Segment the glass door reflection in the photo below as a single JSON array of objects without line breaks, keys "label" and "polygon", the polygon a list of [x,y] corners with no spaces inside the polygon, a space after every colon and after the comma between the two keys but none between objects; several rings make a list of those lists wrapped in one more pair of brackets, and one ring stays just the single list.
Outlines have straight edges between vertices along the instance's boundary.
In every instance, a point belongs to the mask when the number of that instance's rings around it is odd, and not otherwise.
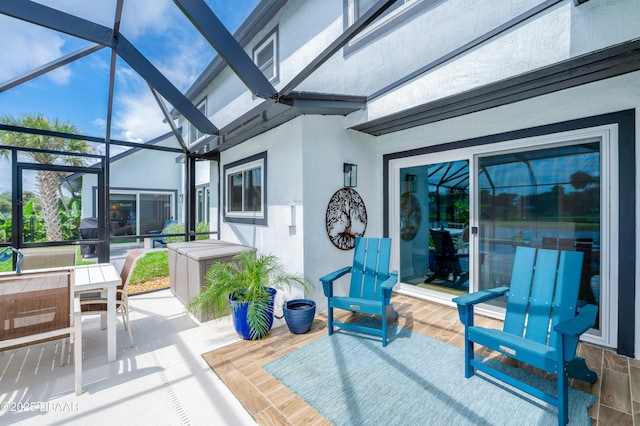
[{"label": "glass door reflection", "polygon": [[469,165],[468,160],[460,160],[402,168],[400,174],[400,272],[402,282],[411,284],[424,288],[455,294],[467,293],[469,286]]}]

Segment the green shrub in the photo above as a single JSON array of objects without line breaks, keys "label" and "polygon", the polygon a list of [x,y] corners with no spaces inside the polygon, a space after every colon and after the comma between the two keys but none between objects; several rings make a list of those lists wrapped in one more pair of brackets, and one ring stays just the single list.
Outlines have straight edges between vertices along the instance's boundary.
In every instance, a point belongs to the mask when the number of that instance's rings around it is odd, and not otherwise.
[{"label": "green shrub", "polygon": [[[185,230],[184,228],[184,224],[180,223],[178,224],[172,224],[166,227],[163,231],[164,234],[184,234]],[[209,232],[209,224],[206,222],[200,222],[196,224],[196,233]],[[169,243],[180,242],[184,241],[184,237],[167,237],[166,240]],[[209,235],[197,235],[195,240],[204,240],[209,239]]]}]

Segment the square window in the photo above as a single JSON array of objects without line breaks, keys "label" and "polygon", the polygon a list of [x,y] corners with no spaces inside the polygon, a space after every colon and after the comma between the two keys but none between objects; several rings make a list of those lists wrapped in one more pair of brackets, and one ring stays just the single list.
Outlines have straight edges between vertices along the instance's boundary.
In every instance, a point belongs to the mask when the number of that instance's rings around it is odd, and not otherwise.
[{"label": "square window", "polygon": [[264,208],[266,201],[266,189],[265,185],[266,171],[266,152],[225,166],[224,170],[225,182],[225,204],[224,215],[227,222],[258,224],[266,225],[266,213]]},{"label": "square window", "polygon": [[269,81],[273,81],[278,79],[277,41],[277,29],[276,29],[255,47],[253,51],[253,58],[255,63]]},{"label": "square window", "polygon": [[[204,133],[203,133],[193,125],[194,124],[189,123],[189,140],[192,144],[204,136]],[[206,99],[204,99],[197,105],[197,109],[201,112],[206,116]]]}]

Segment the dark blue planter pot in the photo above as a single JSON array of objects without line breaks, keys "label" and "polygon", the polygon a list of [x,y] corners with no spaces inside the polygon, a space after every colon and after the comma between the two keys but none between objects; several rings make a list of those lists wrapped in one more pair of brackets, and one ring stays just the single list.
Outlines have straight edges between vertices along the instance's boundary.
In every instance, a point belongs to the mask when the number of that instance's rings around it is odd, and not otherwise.
[{"label": "dark blue planter pot", "polygon": [[315,315],[316,307],[315,301],[308,299],[295,299],[287,302],[283,306],[283,311],[286,322],[291,333],[298,334],[302,334],[307,333],[310,329]]},{"label": "dark blue planter pot", "polygon": [[[245,340],[260,339],[266,337],[268,334],[253,336],[253,332],[247,320],[247,313],[249,302],[239,302],[235,300],[230,296],[229,301],[231,306],[233,326],[236,332]],[[277,290],[273,288],[269,288],[268,291],[271,297],[270,301],[268,303],[268,309],[265,315],[265,319],[268,325],[268,330],[270,330],[273,322],[274,302],[274,298]]]}]

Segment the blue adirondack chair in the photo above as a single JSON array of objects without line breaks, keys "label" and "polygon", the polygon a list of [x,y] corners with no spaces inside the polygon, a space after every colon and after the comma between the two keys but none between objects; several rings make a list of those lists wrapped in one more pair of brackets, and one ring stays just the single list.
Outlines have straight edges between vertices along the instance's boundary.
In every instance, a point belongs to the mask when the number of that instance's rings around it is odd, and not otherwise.
[{"label": "blue adirondack chair", "polygon": [[[149,234],[162,234],[165,229],[171,225],[177,223],[177,220],[172,219],[164,220],[164,224],[162,229],[148,231]],[[155,237],[157,238],[152,238],[151,243],[152,241],[152,248],[156,248],[157,245],[161,247],[167,246],[166,245],[166,238],[164,237]]]},{"label": "blue adirondack chair", "polygon": [[[470,378],[477,369],[558,407],[558,424],[563,425],[568,424],[568,376],[592,383],[597,380],[597,374],[587,368],[585,360],[575,355],[579,337],[595,324],[597,313],[597,306],[588,304],[578,309],[578,294],[580,286],[583,257],[583,252],[550,250],[525,247],[517,247],[510,286],[481,291],[452,299],[457,303],[460,319],[465,327],[465,377]],[[558,375],[557,396],[552,395],[492,368],[474,358],[474,342],[550,373]],[[473,309],[475,305],[501,296],[507,296],[507,306],[503,330],[474,326]]]},{"label": "blue adirondack chair", "polygon": [[[320,278],[325,295],[328,299],[328,335],[332,334],[335,326],[345,329],[381,336],[383,348],[387,343],[387,318],[397,318],[397,314],[393,309],[390,303],[392,290],[397,281],[397,271],[389,272],[391,238],[356,238],[353,265],[336,271]],[[339,322],[334,320],[333,313],[334,308],[369,314],[380,315],[382,324],[380,329],[365,327],[358,324]],[[334,296],[333,287],[334,281],[348,273],[352,273],[348,297]]]}]

